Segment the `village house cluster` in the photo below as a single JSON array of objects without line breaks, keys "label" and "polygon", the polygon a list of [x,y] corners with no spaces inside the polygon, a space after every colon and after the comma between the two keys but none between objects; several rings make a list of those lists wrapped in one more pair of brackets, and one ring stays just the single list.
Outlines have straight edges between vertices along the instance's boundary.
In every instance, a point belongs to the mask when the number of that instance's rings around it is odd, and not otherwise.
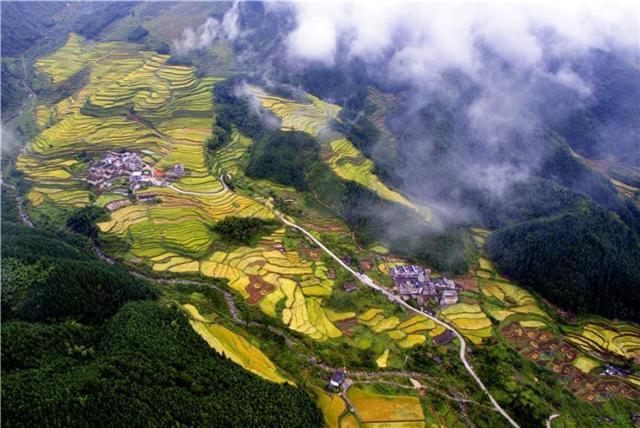
[{"label": "village house cluster", "polygon": [[174,165],[166,172],[148,165],[138,154],[127,152],[119,153],[109,152],[100,159],[99,161],[91,161],[87,178],[87,182],[92,185],[97,186],[101,191],[110,189],[113,185],[115,179],[122,177],[127,177],[129,186],[132,190],[136,190],[146,185],[162,186],[166,186],[169,179],[182,178],[185,173],[184,166],[178,163]]},{"label": "village house cluster", "polygon": [[457,303],[458,299],[458,291],[455,282],[445,277],[433,279],[430,278],[431,271],[415,265],[405,265],[401,266],[396,266],[390,269],[390,274],[394,282],[394,289],[400,295],[403,300],[407,301],[414,298],[419,307],[423,308],[429,299],[433,299],[439,301],[440,305],[448,305]]}]

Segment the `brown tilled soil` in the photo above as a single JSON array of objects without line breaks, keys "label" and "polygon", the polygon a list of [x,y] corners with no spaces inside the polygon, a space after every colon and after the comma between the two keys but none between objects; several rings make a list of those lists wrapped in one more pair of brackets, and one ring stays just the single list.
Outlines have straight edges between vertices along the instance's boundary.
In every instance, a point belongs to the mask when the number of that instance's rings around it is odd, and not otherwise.
[{"label": "brown tilled soil", "polygon": [[594,373],[586,375],[572,364],[581,352],[572,345],[563,341],[562,337],[554,336],[549,332],[531,328],[522,328],[516,322],[503,327],[500,331],[504,338],[524,357],[557,374],[566,382],[566,386],[578,397],[587,401],[598,401],[613,395],[623,396],[632,400],[640,400],[640,391],[636,388],[630,386],[619,378],[603,376]]},{"label": "brown tilled soil", "polygon": [[350,336],[352,332],[351,331],[352,328],[358,324],[358,322],[357,318],[353,317],[354,318],[350,318],[343,320],[335,322],[335,325],[341,330],[344,335]]},{"label": "brown tilled soil", "polygon": [[275,290],[274,286],[263,281],[259,277],[255,276],[250,276],[250,282],[245,289],[249,295],[248,303],[253,305],[258,303],[268,294]]},{"label": "brown tilled soil", "polygon": [[467,291],[475,291],[475,292],[479,291],[479,289],[477,281],[475,277],[464,277],[462,278],[456,278],[455,282],[460,285],[461,285],[464,290]]}]

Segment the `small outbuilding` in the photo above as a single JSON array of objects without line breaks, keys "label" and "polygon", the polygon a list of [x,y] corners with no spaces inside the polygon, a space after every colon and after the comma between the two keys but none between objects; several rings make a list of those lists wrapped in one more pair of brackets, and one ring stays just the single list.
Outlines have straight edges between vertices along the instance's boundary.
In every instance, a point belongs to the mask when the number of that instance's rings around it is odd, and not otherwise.
[{"label": "small outbuilding", "polygon": [[349,293],[357,290],[357,285],[352,281],[345,283],[342,287],[345,292]]},{"label": "small outbuilding", "polygon": [[440,302],[441,305],[449,305],[457,303],[458,299],[458,294],[456,290],[446,289],[442,292],[442,294]]},{"label": "small outbuilding", "polygon": [[344,369],[340,369],[333,374],[329,382],[329,387],[336,388],[340,388],[342,385],[346,377],[346,370]]},{"label": "small outbuilding", "polygon": [[433,340],[434,345],[438,346],[446,344],[450,342],[454,339],[455,339],[455,335],[452,330],[447,329],[447,330],[439,335],[435,336]]}]

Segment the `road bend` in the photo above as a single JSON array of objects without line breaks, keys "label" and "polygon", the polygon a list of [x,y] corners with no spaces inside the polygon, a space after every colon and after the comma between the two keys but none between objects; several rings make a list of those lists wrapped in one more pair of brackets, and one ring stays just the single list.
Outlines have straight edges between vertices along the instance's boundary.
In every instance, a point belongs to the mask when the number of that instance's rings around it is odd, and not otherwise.
[{"label": "road bend", "polygon": [[519,426],[498,403],[493,397],[466,358],[466,342],[461,334],[451,326],[435,317],[410,305],[394,294],[389,291],[385,288],[377,284],[370,278],[366,275],[358,273],[346,264],[321,242],[305,229],[288,220],[284,216],[277,214],[284,224],[301,232],[308,238],[320,247],[326,253],[332,257],[338,263],[362,283],[385,295],[389,300],[401,305],[410,311],[423,316],[432,320],[439,325],[450,331],[459,339],[460,345],[459,357],[465,368],[470,375],[489,399],[494,408],[498,412],[514,427],[520,428]]},{"label": "road bend", "polygon": [[547,428],[552,428],[552,423],[551,425],[552,420],[560,416],[560,414],[551,414],[547,420],[546,425]]}]

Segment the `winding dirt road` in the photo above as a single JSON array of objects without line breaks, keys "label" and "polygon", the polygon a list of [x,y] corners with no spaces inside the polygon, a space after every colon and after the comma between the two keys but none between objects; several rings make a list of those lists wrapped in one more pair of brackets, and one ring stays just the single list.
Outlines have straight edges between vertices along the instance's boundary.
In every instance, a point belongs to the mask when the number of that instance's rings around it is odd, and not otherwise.
[{"label": "winding dirt road", "polygon": [[551,414],[547,420],[546,425],[547,428],[552,428],[551,421],[552,423],[552,420],[560,416],[560,414]]},{"label": "winding dirt road", "polygon": [[308,238],[321,248],[322,250],[333,258],[344,268],[362,283],[385,295],[389,300],[401,305],[410,311],[430,319],[453,333],[460,340],[460,348],[459,357],[468,373],[473,378],[480,388],[487,396],[495,409],[514,427],[520,427],[506,412],[493,397],[466,358],[466,342],[461,334],[448,324],[431,315],[416,308],[408,304],[399,297],[376,283],[366,275],[358,273],[347,265],[329,249],[305,229],[288,220],[283,215],[277,214],[284,224],[301,232]]}]

